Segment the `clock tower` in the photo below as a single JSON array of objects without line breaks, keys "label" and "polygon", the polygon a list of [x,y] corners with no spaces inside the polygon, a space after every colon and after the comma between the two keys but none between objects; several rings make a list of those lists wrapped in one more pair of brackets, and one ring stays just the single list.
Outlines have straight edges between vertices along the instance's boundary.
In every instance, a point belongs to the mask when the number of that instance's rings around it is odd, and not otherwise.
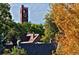
[{"label": "clock tower", "polygon": [[25,5],[21,5],[20,11],[20,15],[21,19],[20,17],[21,23],[26,22],[28,22],[28,8],[26,7],[23,6]]}]

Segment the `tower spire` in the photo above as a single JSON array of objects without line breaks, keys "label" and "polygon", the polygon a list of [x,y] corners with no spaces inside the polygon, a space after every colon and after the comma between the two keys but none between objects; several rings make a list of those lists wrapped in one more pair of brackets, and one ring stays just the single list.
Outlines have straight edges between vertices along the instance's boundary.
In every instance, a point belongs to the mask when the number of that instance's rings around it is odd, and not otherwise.
[{"label": "tower spire", "polygon": [[21,19],[20,17],[21,23],[26,22],[28,22],[28,8],[26,7],[23,6],[25,5],[21,5],[20,11],[20,15]]}]

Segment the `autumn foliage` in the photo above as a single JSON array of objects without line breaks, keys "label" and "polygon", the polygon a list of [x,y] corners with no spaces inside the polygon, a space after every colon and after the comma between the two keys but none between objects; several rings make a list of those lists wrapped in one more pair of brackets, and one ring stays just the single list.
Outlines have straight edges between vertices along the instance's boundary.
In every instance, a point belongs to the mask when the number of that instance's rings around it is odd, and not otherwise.
[{"label": "autumn foliage", "polygon": [[58,35],[57,36],[58,45],[57,52],[55,53],[60,54],[69,54],[67,55],[72,54],[79,54],[79,4],[52,4],[51,10],[52,16],[52,17],[54,20],[60,31]]}]

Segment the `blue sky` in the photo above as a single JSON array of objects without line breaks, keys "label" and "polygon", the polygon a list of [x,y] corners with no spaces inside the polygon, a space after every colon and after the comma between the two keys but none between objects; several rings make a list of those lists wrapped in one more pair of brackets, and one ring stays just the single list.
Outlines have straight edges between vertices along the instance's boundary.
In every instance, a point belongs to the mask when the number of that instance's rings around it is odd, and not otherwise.
[{"label": "blue sky", "polygon": [[[44,21],[44,19],[43,21],[44,17],[49,10],[50,8],[49,9],[49,4],[47,3],[36,3],[38,4],[34,3],[27,3],[22,5],[26,6],[24,7],[28,7],[29,15],[28,14],[29,18],[28,17],[29,21],[31,21],[33,23],[38,24],[42,23],[43,25]],[[20,8],[22,4],[18,3],[13,3],[15,4],[10,4],[11,6],[11,10],[10,11],[15,22],[20,22]]]}]

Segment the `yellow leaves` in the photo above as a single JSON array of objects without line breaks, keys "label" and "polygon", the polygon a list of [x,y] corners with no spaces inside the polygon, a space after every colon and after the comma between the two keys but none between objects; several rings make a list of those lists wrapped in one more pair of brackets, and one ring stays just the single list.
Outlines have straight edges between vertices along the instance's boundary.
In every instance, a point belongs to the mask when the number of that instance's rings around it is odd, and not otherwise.
[{"label": "yellow leaves", "polygon": [[53,5],[52,11],[51,11],[53,15],[52,18],[54,18],[54,19],[56,23],[62,30],[60,31],[64,30],[63,31],[65,35],[63,35],[59,34],[58,38],[58,42],[59,46],[57,49],[57,53],[60,54],[79,54],[79,4],[53,4],[52,7]]}]

